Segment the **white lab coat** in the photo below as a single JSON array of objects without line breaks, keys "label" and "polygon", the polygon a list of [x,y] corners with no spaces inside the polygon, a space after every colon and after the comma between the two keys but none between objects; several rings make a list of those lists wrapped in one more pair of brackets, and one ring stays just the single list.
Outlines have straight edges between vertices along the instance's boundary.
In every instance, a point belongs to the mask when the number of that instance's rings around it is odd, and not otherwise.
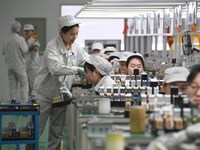
[{"label": "white lab coat", "polygon": [[200,148],[199,141],[200,143],[200,132],[199,127],[200,129],[200,123],[196,123],[196,124],[191,125],[187,127],[188,128],[182,130],[178,132],[169,133],[158,137],[149,144],[146,150],[155,150],[160,149],[157,147],[161,146],[167,150],[199,150]]},{"label": "white lab coat", "polygon": [[[46,49],[44,53],[44,58],[43,56],[38,74],[38,75],[35,80],[34,87],[34,91],[38,92],[47,97],[50,104],[54,103],[53,102],[53,98],[59,96],[59,90],[61,86],[61,84],[59,81],[59,76],[68,75],[66,78],[68,78],[68,81],[67,86],[70,90],[72,85],[74,74],[77,73],[77,66],[83,63],[84,62],[84,58],[89,57],[89,54],[84,51],[84,49],[77,44],[76,43],[72,44],[71,49],[68,51],[65,50],[64,44],[61,38],[62,37],[57,37],[48,43]],[[67,54],[67,59],[66,57]]]},{"label": "white lab coat", "polygon": [[34,92],[36,96],[38,102],[40,106],[40,128],[39,130],[41,135],[45,127],[46,123],[48,117],[50,117],[49,133],[48,150],[60,150],[60,143],[63,136],[63,129],[65,124],[66,116],[66,106],[54,108],[51,107],[54,98],[59,96],[59,90],[61,86],[59,79],[60,76],[67,75],[66,79],[67,81],[67,89],[71,89],[72,84],[75,73],[77,73],[77,66],[83,63],[85,57],[89,57],[89,54],[85,52],[83,48],[81,48],[77,43],[73,43],[70,50],[66,51],[63,41],[61,37],[57,37],[48,43],[46,48],[44,54],[40,67],[39,72],[35,80],[34,87]]},{"label": "white lab coat", "polygon": [[24,38],[23,37],[18,35],[17,33],[13,33],[11,37],[8,40],[4,46],[3,50],[3,54],[5,59],[6,64],[7,64],[9,69],[19,69],[24,68],[25,64],[25,60],[24,55],[28,52],[28,48]]},{"label": "white lab coat", "polygon": [[94,86],[95,93],[96,92],[101,92],[99,91],[101,86],[106,87],[112,87],[114,83],[115,84],[116,84],[114,80],[109,76],[105,76],[97,83],[98,84]]},{"label": "white lab coat", "polygon": [[10,98],[15,98],[17,97],[18,83],[20,84],[21,97],[21,101],[28,101],[28,81],[26,71],[26,65],[24,55],[28,52],[28,48],[24,38],[16,33],[13,33],[6,43],[3,48],[3,53],[5,60],[6,63],[8,67],[8,74],[10,90]]},{"label": "white lab coat", "polygon": [[[39,58],[39,51],[37,51],[29,50],[28,54],[27,52],[25,56],[26,63],[27,73],[29,85],[29,95],[31,95],[33,88],[34,81],[38,72],[39,68],[40,59]],[[32,38],[29,38],[26,42],[28,46],[32,45],[34,46],[38,46],[36,47],[40,48],[40,44],[39,41],[38,41],[31,37]]]}]

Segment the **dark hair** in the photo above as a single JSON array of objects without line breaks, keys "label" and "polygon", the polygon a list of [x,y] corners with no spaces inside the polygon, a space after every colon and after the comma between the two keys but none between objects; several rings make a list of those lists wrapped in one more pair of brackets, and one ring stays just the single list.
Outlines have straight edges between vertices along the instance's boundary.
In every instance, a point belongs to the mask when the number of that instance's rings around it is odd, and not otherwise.
[{"label": "dark hair", "polygon": [[188,75],[187,80],[188,84],[192,84],[191,83],[197,75],[199,72],[200,74],[200,64],[196,64],[198,65],[191,66],[193,67],[191,68],[189,76]]},{"label": "dark hair", "polygon": [[[87,62],[85,62],[84,66],[84,70],[86,73],[86,67],[92,72],[97,68],[93,65]],[[99,73],[101,77],[102,79],[103,77],[104,76]]]},{"label": "dark hair", "polygon": [[126,64],[127,68],[131,60],[135,58],[140,60],[143,66],[144,69],[145,67],[143,58],[137,55],[133,55],[129,57],[126,62]]},{"label": "dark hair", "polygon": [[75,27],[79,27],[79,24],[76,24],[72,26],[65,26],[60,30],[64,33],[65,33],[69,31],[70,30]]},{"label": "dark hair", "polygon": [[200,50],[194,47],[192,50],[193,53],[195,51],[198,52],[199,54]]},{"label": "dark hair", "polygon": [[116,58],[117,59],[119,59],[119,57],[115,56],[110,56],[108,59],[109,62]]}]

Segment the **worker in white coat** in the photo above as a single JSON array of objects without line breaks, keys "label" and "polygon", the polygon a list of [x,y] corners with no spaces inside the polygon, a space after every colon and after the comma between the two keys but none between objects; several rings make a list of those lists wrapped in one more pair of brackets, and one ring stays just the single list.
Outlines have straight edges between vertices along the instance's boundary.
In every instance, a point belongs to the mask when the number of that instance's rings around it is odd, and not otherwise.
[{"label": "worker in white coat", "polygon": [[92,44],[92,49],[91,47],[92,54],[100,54],[102,50],[103,51],[104,50],[103,45],[102,43],[98,42]]},{"label": "worker in white coat", "polygon": [[38,72],[39,68],[39,63],[40,61],[39,56],[39,52],[40,44],[38,40],[34,38],[33,39],[34,31],[34,26],[31,24],[25,24],[24,27],[24,37],[27,43],[29,50],[29,51],[25,56],[27,72],[29,85],[29,96],[31,96],[33,88],[34,81]]},{"label": "worker in white coat", "polygon": [[12,35],[11,35],[6,43],[3,48],[3,53],[5,60],[6,63],[8,67],[8,75],[10,91],[10,99],[17,98],[18,84],[20,85],[21,96],[21,100],[18,101],[28,101],[28,82],[26,70],[26,65],[24,55],[28,52],[28,48],[24,38],[21,36],[19,36],[20,28],[21,30],[21,25],[19,22],[15,21],[16,22],[13,22],[11,27]]},{"label": "worker in white coat", "polygon": [[86,59],[85,65],[84,63],[84,68],[86,73],[86,77],[87,79],[94,87],[95,92],[99,94],[100,87],[112,87],[115,82],[109,75],[110,75],[113,70],[113,68],[111,64],[104,58],[99,55],[93,55]]},{"label": "worker in white coat", "polygon": [[[48,118],[49,118],[49,125],[48,150],[61,150],[61,141],[63,137],[63,132],[64,126],[66,122],[66,111],[67,107],[66,105],[59,107],[52,107],[53,99],[60,96],[60,89],[63,85],[62,82],[66,81],[65,87],[66,87],[70,90],[72,86],[73,78],[76,73],[80,74],[84,73],[84,69],[78,66],[84,63],[84,58],[89,57],[89,54],[85,52],[83,48],[76,43],[75,42],[79,32],[79,23],[75,20],[73,16],[68,15],[60,17],[58,20],[59,22],[59,36],[55,38],[48,43],[44,52],[44,55],[42,59],[39,71],[34,83],[34,89],[33,91],[37,100],[37,102],[40,106],[39,132],[40,136],[43,132]],[[26,149],[28,150],[32,149],[27,146]]]}]

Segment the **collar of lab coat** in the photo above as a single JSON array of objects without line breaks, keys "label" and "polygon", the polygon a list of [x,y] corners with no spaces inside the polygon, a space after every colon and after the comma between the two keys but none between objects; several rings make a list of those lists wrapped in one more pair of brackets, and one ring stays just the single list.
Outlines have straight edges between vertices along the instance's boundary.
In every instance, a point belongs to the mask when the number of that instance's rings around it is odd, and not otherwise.
[{"label": "collar of lab coat", "polygon": [[13,33],[10,35],[15,36],[19,36],[19,34],[17,33]]},{"label": "collar of lab coat", "polygon": [[102,86],[105,81],[107,77],[108,76],[104,76],[94,87],[94,89],[97,93],[98,92],[100,87]]},{"label": "collar of lab coat", "polygon": [[[67,52],[66,48],[65,47],[64,43],[61,36],[59,36],[58,39],[58,47],[61,53],[62,54],[66,54]],[[68,51],[68,52],[72,52],[70,53],[75,54],[75,51],[74,53],[72,46],[73,48],[73,43]]]}]

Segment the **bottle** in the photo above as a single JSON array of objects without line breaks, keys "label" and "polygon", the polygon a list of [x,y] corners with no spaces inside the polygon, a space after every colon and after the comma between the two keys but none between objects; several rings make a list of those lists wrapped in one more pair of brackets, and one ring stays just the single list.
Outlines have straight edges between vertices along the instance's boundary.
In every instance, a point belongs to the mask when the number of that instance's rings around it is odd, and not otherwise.
[{"label": "bottle", "polygon": [[35,104],[36,103],[36,99],[35,95],[32,94],[30,99],[30,103]]},{"label": "bottle", "polygon": [[187,60],[185,56],[183,56],[182,61],[182,67],[186,67],[186,64]]},{"label": "bottle", "polygon": [[163,119],[161,113],[162,115],[161,110],[160,108],[156,108],[154,112],[150,118],[151,128],[151,133],[154,135],[158,136],[161,131],[162,134],[163,128]]},{"label": "bottle", "polygon": [[125,118],[129,118],[130,109],[131,105],[131,99],[132,95],[128,93],[129,94],[126,94],[125,108],[124,116]]},{"label": "bottle", "polygon": [[173,122],[172,118],[173,120],[172,116],[172,112],[171,111],[168,111],[164,112],[164,128],[165,130],[169,130],[173,129]]},{"label": "bottle", "polygon": [[105,150],[124,150],[125,144],[125,139],[123,133],[119,132],[109,132],[106,136]]},{"label": "bottle", "polygon": [[142,105],[145,109],[146,111],[147,109],[147,95],[145,94],[141,94],[141,107]]},{"label": "bottle", "polygon": [[12,98],[11,100],[11,104],[15,104],[16,102],[16,98]]},{"label": "bottle", "polygon": [[163,119],[160,112],[156,112],[155,115],[155,120],[154,120],[155,122],[155,126],[157,130],[162,129],[163,129]]},{"label": "bottle", "polygon": [[192,108],[184,108],[183,111],[184,112],[183,115],[184,113],[183,120],[184,127],[190,126],[192,123],[191,109]]},{"label": "bottle", "polygon": [[148,94],[149,98],[149,111],[154,111],[155,106],[156,108],[155,95],[150,94],[149,96]]},{"label": "bottle", "polygon": [[173,112],[174,110],[174,126],[175,130],[179,130],[183,129],[183,119],[181,117],[181,109],[179,108],[174,108]]}]

